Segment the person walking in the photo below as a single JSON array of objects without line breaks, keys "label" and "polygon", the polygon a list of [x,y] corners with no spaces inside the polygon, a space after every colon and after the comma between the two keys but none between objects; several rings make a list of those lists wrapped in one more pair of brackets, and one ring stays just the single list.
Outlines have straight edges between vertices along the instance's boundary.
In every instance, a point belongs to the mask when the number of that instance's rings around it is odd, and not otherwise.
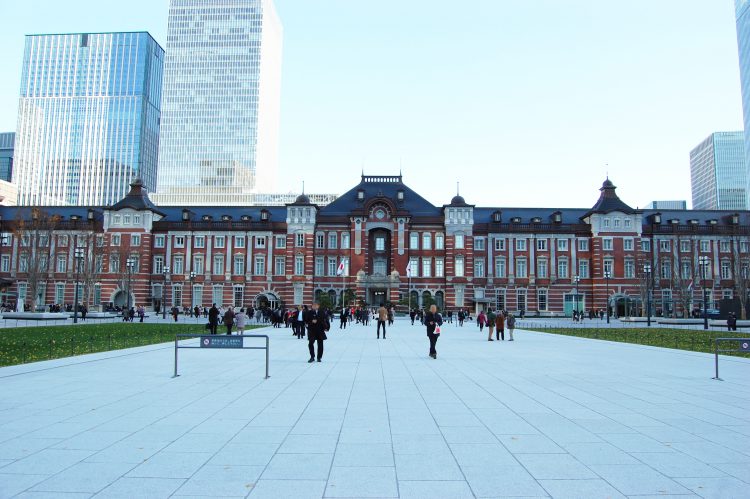
[{"label": "person walking", "polygon": [[383,339],[387,338],[386,337],[386,322],[388,318],[388,311],[381,302],[379,309],[377,311],[377,315],[378,319],[377,322],[377,338],[380,339],[380,330],[382,325],[383,333]]},{"label": "person walking", "polygon": [[482,310],[477,317],[477,323],[481,332],[482,332],[484,327],[487,320],[487,316],[485,314],[483,310]]},{"label": "person walking", "polygon": [[137,311],[137,313],[139,317],[139,322],[143,323],[144,322],[145,312],[145,308],[141,305],[139,305]]},{"label": "person walking", "polygon": [[238,334],[242,335],[244,334],[244,330],[247,324],[247,316],[244,308],[240,308],[240,310],[235,316],[235,322]]},{"label": "person walking", "polygon": [[731,311],[727,319],[727,323],[728,331],[737,331],[737,320],[736,315],[732,312]]},{"label": "person walking", "polygon": [[[308,344],[310,356],[308,363],[312,363],[316,361],[321,363],[324,349],[324,342],[327,338],[326,333],[330,327],[325,314],[319,307],[319,302],[314,302],[311,309],[306,313],[305,322],[307,324]],[[315,343],[317,343],[317,357],[315,350]]]},{"label": "person walking", "polygon": [[305,332],[305,323],[307,310],[301,306],[298,306],[297,310],[294,315],[293,320],[293,335],[300,339],[304,338]]},{"label": "person walking", "polygon": [[227,311],[224,314],[223,318],[223,322],[227,329],[227,335],[231,335],[232,328],[234,325],[235,314],[232,307],[228,307]]},{"label": "person walking", "polygon": [[174,322],[178,322],[178,320],[179,310],[177,306],[173,306],[171,310],[171,313],[174,320]]},{"label": "person walking", "polygon": [[506,321],[509,334],[509,341],[514,341],[514,332],[516,319],[513,313],[509,314]]},{"label": "person walking", "polygon": [[411,325],[414,325],[416,315],[416,311],[413,309],[411,309],[409,313],[409,316],[411,321]]},{"label": "person walking", "polygon": [[348,309],[346,308],[342,308],[339,318],[340,320],[340,329],[346,329],[348,320]]},{"label": "person walking", "polygon": [[209,324],[210,334],[215,335],[217,334],[217,330],[219,319],[219,315],[220,313],[215,303],[214,303],[208,311],[207,316],[208,316]]},{"label": "person walking", "polygon": [[424,317],[424,324],[426,325],[426,329],[430,344],[429,356],[434,359],[436,359],[437,352],[436,351],[436,343],[440,333],[440,327],[443,322],[442,318],[437,311],[437,306],[432,304],[429,310]]},{"label": "person walking", "polygon": [[503,311],[498,310],[496,317],[496,340],[504,340],[504,327],[505,317]]},{"label": "person walking", "polygon": [[488,341],[493,341],[493,333],[495,328],[496,320],[496,315],[491,308],[488,312],[486,320],[487,320],[488,333]]}]

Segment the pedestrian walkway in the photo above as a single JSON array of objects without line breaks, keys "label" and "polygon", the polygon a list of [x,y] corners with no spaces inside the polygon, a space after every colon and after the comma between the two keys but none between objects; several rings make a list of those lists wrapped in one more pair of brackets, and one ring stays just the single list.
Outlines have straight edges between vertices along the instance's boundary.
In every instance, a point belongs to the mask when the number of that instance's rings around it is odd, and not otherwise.
[{"label": "pedestrian walkway", "polygon": [[424,329],[400,319],[384,341],[375,339],[375,324],[339,330],[337,320],[328,336],[323,363],[308,364],[307,342],[293,337],[288,329],[264,329],[271,337],[271,379],[264,380],[263,351],[181,350],[179,378],[171,379],[174,353],[169,344],[0,369],[0,497],[111,497],[390,498],[537,497],[604,498],[660,496],[750,498],[750,362],[744,359],[722,359],[722,382],[712,380],[713,360],[710,355],[519,331],[514,342],[488,342],[474,324],[445,326],[437,347],[437,360],[430,359]]}]

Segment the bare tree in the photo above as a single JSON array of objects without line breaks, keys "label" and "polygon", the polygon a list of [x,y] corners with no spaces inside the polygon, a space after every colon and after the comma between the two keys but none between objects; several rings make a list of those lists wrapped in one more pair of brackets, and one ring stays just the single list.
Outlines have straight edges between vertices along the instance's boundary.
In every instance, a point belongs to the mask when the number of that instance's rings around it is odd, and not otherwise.
[{"label": "bare tree", "polygon": [[[138,252],[138,248],[131,246],[131,234],[114,234],[110,237],[119,237],[118,244],[111,244],[101,252],[103,259],[103,264],[108,268],[104,271],[113,275],[120,290],[125,293],[132,294],[129,288],[127,260],[133,257],[137,262],[137,266],[141,264]],[[131,277],[130,284],[131,288],[133,283]],[[136,267],[133,272],[138,272]],[[127,304],[127,294],[125,303]]]},{"label": "bare tree", "polygon": [[[693,239],[687,239],[690,243],[690,259],[683,259],[679,256],[682,251],[678,251],[678,255],[673,263],[671,284],[673,304],[678,304],[683,318],[688,318],[691,312],[692,296],[692,292],[694,284],[694,277],[696,274],[695,260],[691,256],[695,254],[695,245]],[[677,306],[673,306],[673,317],[678,318],[678,313]],[[678,249],[682,247],[682,243],[685,239],[679,239],[674,243],[678,245]],[[687,272],[683,272],[683,266],[687,262],[689,266]]]},{"label": "bare tree", "polygon": [[747,320],[747,313],[748,303],[750,299],[749,295],[750,289],[750,256],[742,257],[742,252],[743,246],[750,246],[750,237],[733,236],[732,247],[732,252],[731,269],[736,295],[740,303],[740,319]]},{"label": "bare tree", "polygon": [[23,217],[20,210],[15,225],[15,234],[20,244],[18,272],[26,275],[27,286],[26,301],[33,312],[36,308],[35,304],[40,286],[50,269],[50,265],[54,265],[55,253],[54,246],[51,242],[55,231],[60,223],[61,217],[57,215],[52,215],[40,208],[31,208],[31,218],[27,219]]},{"label": "bare tree", "polygon": [[104,269],[104,238],[103,234],[97,234],[93,229],[77,234],[76,247],[84,250],[84,257],[80,264],[80,269],[72,269],[78,272],[78,280],[82,283],[83,294],[80,298],[80,302],[88,306],[93,305],[94,289],[97,282]]}]

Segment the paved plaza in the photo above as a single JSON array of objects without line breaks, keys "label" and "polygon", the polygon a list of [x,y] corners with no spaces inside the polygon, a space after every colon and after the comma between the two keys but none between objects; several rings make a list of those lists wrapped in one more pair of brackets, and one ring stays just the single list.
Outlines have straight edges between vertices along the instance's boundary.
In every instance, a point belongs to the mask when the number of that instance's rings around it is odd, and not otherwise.
[{"label": "paved plaza", "polygon": [[337,322],[329,335],[322,363],[307,364],[307,343],[292,337],[289,329],[262,329],[271,336],[271,379],[263,380],[263,351],[181,350],[180,378],[172,379],[174,351],[168,344],[0,369],[0,497],[57,498],[109,497],[392,498],[551,497],[559,498],[684,497],[750,498],[750,360],[722,357],[721,381],[714,381],[711,355],[519,331],[514,342],[488,342],[475,326],[446,326],[437,347],[438,360],[427,358],[428,343],[423,329],[400,319],[384,341],[375,339],[375,325],[339,331]]}]

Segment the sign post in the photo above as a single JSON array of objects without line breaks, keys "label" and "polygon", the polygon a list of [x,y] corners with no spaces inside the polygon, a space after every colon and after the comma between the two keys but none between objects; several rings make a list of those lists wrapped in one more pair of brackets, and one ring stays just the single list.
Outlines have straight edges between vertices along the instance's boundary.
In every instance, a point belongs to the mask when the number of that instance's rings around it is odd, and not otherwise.
[{"label": "sign post", "polygon": [[[265,350],[265,379],[269,378],[269,335],[210,335],[188,334],[177,334],[175,337],[174,371],[173,378],[179,377],[178,370],[178,353],[179,349],[232,349],[255,350]],[[245,346],[244,338],[265,338],[265,346]],[[180,339],[194,339],[199,338],[199,345],[179,345]]]}]

